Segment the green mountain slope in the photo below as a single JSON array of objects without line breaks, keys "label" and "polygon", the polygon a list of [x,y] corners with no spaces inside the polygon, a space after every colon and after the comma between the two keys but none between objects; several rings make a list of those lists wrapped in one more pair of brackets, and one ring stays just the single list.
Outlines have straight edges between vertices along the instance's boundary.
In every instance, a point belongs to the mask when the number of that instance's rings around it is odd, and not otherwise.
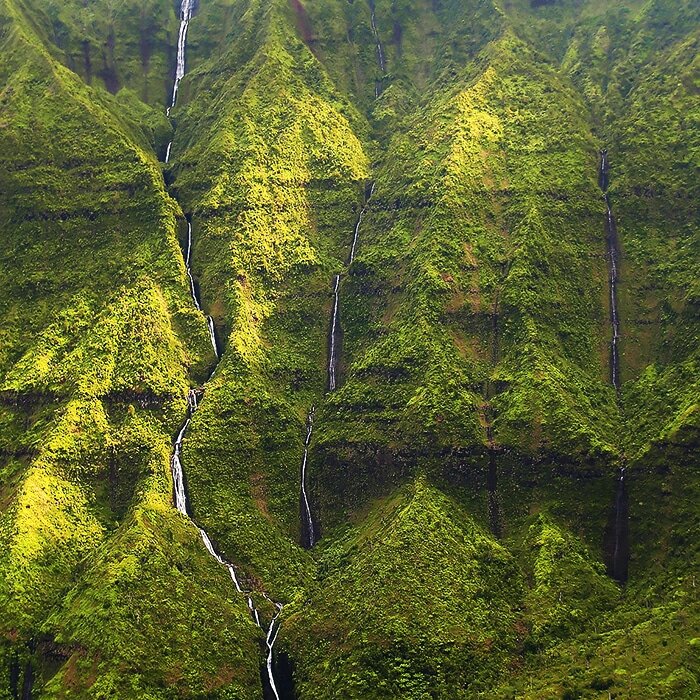
[{"label": "green mountain slope", "polygon": [[[692,0],[505,0],[196,0],[184,35],[179,2],[0,0],[0,400],[0,698],[575,698],[695,698],[698,693],[698,470],[700,367],[698,260],[700,7]],[[171,454],[178,434],[189,519],[174,507]],[[620,320],[620,390],[611,383],[612,313]],[[611,238],[598,174],[602,149],[609,157],[607,194],[617,235]],[[238,578],[207,551],[199,526]],[[167,116],[179,57],[185,74]],[[611,292],[612,245],[619,279]]]}]

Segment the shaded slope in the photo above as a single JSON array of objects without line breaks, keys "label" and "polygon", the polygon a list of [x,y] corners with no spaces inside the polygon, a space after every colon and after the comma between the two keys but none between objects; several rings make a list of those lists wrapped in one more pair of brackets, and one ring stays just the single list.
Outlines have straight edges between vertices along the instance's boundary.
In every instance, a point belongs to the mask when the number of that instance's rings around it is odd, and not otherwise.
[{"label": "shaded slope", "polygon": [[421,479],[370,512],[364,522],[322,552],[319,576],[307,599],[290,608],[279,643],[296,658],[296,684],[302,698],[473,697],[476,690],[487,688],[515,647],[518,636],[517,621],[522,592],[520,576],[510,555],[466,517],[456,505]]},{"label": "shaded slope", "polygon": [[478,77],[467,72],[460,86],[435,94],[402,135],[395,136],[376,182],[344,306],[346,383],[330,400],[326,418],[321,413],[318,443],[324,450],[319,458],[333,464],[326,477],[330,486],[370,449],[386,449],[409,461],[461,449],[478,455],[488,443],[488,414],[492,407],[494,440],[529,456],[556,454],[571,461],[614,458],[618,419],[612,390],[605,384],[604,317],[599,300],[604,298],[605,245],[600,223],[603,213],[596,184],[596,148],[573,90],[512,35],[496,41],[481,57]]}]

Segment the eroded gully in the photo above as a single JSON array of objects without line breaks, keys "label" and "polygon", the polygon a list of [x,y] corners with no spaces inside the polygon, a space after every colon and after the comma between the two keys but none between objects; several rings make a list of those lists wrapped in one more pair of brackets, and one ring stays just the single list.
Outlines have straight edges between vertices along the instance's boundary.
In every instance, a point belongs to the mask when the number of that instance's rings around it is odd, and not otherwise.
[{"label": "eroded gully", "polygon": [[[318,539],[307,488],[307,472],[309,449],[312,436],[315,407],[312,406],[307,416],[307,429],[303,452],[300,479],[301,542],[303,547],[312,548]],[[338,366],[340,355],[342,330],[340,320],[340,296],[342,273],[334,275],[333,282],[333,299],[328,346],[327,386],[329,394],[338,388]],[[365,193],[365,203],[361,209],[355,224],[348,260],[347,267],[354,261],[359,240],[359,235],[362,222],[367,210],[369,199],[374,191],[374,182]]]},{"label": "eroded gully", "polygon": [[[307,416],[307,433],[304,445],[300,478],[301,544],[307,548],[313,547],[317,539],[306,483],[309,448],[313,429],[314,406],[312,406]],[[338,385],[337,373],[341,347],[340,296],[342,274],[336,274],[333,279],[333,300],[328,348],[327,388],[329,393],[335,391]],[[375,99],[381,95],[384,78],[387,74],[387,64],[377,25],[375,0],[369,0],[371,30],[374,39],[377,64],[382,78],[375,80]],[[348,267],[354,260],[358,243],[361,224],[367,209],[367,203],[374,190],[374,183],[372,183],[368,194],[366,191],[365,203],[359,214],[354,230],[348,262]]]},{"label": "eroded gully", "polygon": [[375,49],[378,66],[381,72],[381,77],[375,81],[375,98],[379,97],[383,89],[383,85],[384,79],[387,73],[387,68],[385,56],[378,29],[377,25],[375,5],[375,0],[369,0],[370,14],[370,24],[375,43]]},{"label": "eroded gully", "polygon": [[[611,335],[610,348],[610,380],[619,397],[620,387],[620,369],[619,342],[621,337],[618,304],[619,261],[620,250],[616,222],[612,210],[608,192],[610,172],[610,167],[607,149],[602,149],[600,153],[599,186],[603,193],[606,209],[605,231],[609,272],[609,294]],[[612,550],[609,555],[608,572],[618,583],[626,583],[628,574],[629,550],[629,534],[628,499],[625,469],[623,465],[619,470],[616,482],[612,522]]]}]

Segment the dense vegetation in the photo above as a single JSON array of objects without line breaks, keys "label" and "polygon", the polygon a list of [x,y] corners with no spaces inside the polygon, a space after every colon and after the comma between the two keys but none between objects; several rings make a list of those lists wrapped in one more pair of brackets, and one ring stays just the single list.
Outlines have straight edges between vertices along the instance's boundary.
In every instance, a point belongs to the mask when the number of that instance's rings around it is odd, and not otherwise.
[{"label": "dense vegetation", "polygon": [[[698,594],[700,395],[700,4],[687,0],[198,0],[188,33],[187,72],[170,118],[166,117],[175,66],[179,3],[161,0],[0,0],[0,369],[0,699],[34,698],[261,698],[265,642],[224,568],[208,555],[193,524],[172,508],[171,444],[186,414],[188,389],[206,384],[181,451],[192,515],[236,568],[267,623],[274,609],[263,593],[284,604],[275,667],[283,697],[321,698],[696,698],[700,693],[700,608]],[[609,196],[619,236],[622,387],[610,384],[609,250],[597,167],[603,147],[611,159]],[[303,549],[299,474],[309,409],[316,407],[307,481],[319,545]],[[215,321],[222,357],[216,368],[205,317],[193,306],[183,256],[187,217],[193,224],[192,266],[203,308]],[[326,391],[334,275],[340,274],[340,388]],[[353,231],[364,207],[355,259],[348,264]]]}]

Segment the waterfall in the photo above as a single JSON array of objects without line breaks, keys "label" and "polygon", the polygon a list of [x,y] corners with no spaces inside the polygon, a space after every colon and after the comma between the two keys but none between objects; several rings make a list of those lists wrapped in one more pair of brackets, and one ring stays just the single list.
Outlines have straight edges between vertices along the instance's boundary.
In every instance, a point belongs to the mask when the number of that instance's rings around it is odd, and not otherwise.
[{"label": "waterfall", "polygon": [[[197,393],[191,389],[188,396],[188,409],[187,416],[176,438],[171,456],[171,467],[174,489],[174,500],[177,510],[189,519],[197,529],[207,551],[214,560],[227,569],[237,592],[246,596],[247,605],[252,618],[260,629],[264,629],[261,620],[260,615],[251,595],[242,589],[235,567],[218,553],[207,532],[196,524],[190,515],[181,458],[182,443],[191,422],[192,416],[198,407]],[[276,699],[279,700],[272,671],[272,665],[273,647],[278,635],[280,626],[277,621],[283,605],[271,601],[277,610],[267,629],[266,636],[267,657],[266,664],[268,679]]]},{"label": "waterfall", "polygon": [[600,152],[601,159],[599,173],[599,187],[604,193],[607,192],[609,181],[609,168],[608,153],[607,149],[602,149]]},{"label": "waterfall", "polygon": [[313,547],[316,541],[314,525],[309,501],[306,488],[306,474],[308,459],[308,452],[313,430],[313,422],[315,409],[312,405],[307,418],[307,430],[304,447],[301,471],[301,500],[303,519],[304,517],[305,530],[302,534],[302,541],[307,548]]},{"label": "waterfall", "polygon": [[274,695],[275,700],[281,700],[275,683],[273,671],[274,645],[277,639],[279,633],[280,625],[274,626],[282,609],[281,605],[277,603],[277,611],[272,620],[268,629],[265,642],[267,649],[266,665],[268,681],[271,689]]},{"label": "waterfall", "polygon": [[[377,57],[377,62],[383,77],[386,73],[386,62],[382,44],[379,34],[376,21],[375,0],[369,0],[370,12],[370,21],[372,33],[374,37]],[[375,99],[381,95],[382,80],[381,78],[375,81]]]},{"label": "waterfall", "polygon": [[185,74],[186,65],[185,60],[186,45],[188,29],[192,14],[194,0],[182,0],[180,11],[180,23],[178,36],[177,53],[177,63],[172,95],[170,106],[167,110],[167,115],[169,116],[170,111],[176,104],[179,85]]},{"label": "waterfall", "polygon": [[[218,553],[207,532],[196,524],[191,517],[185,484],[185,480],[181,457],[182,445],[193,416],[199,406],[199,396],[196,390],[189,390],[187,400],[187,415],[174,441],[171,457],[171,470],[173,481],[173,498],[176,509],[195,526],[209,555],[219,564],[227,569],[237,593],[245,595],[250,613],[257,626],[264,630],[259,612],[250,593],[243,590],[234,566]],[[170,106],[166,110],[167,117],[176,103],[179,85],[185,74],[185,57],[187,34],[195,0],[182,0],[180,11],[180,24],[177,51],[177,65]],[[275,700],[279,700],[272,669],[273,659],[273,647],[279,633],[280,626],[278,619],[283,606],[274,601],[276,611],[267,629],[265,638],[267,679],[274,695]],[[191,269],[192,247],[192,224],[189,215],[187,221],[187,246],[183,257],[189,282],[189,287],[192,300],[197,310],[202,311],[195,279]],[[213,318],[207,315],[207,323],[210,339],[217,361],[209,377],[211,380],[216,370],[220,356],[216,335],[216,330]],[[166,148],[165,163],[169,162],[173,143],[171,140]]]},{"label": "waterfall", "polygon": [[603,149],[600,153],[601,157],[599,173],[599,185],[602,191],[606,207],[606,221],[605,228],[609,262],[610,292],[610,318],[612,329],[612,335],[610,351],[611,381],[616,390],[620,390],[620,363],[619,356],[620,324],[618,308],[617,288],[619,279],[619,251],[618,238],[615,219],[612,213],[608,192],[609,178],[609,165],[607,149]]},{"label": "waterfall", "polygon": [[185,257],[185,261],[186,271],[188,276],[191,295],[196,308],[201,312],[201,308],[190,264],[192,241],[192,225],[189,219],[187,221],[187,245]]},{"label": "waterfall", "polygon": [[619,391],[620,385],[619,353],[620,323],[618,313],[617,286],[618,282],[618,269],[617,236],[615,221],[611,211],[609,199],[606,192],[605,197],[607,212],[606,226],[610,264],[610,311],[613,334],[611,342],[611,379],[615,388]]},{"label": "waterfall", "polygon": [[[191,267],[192,235],[192,223],[188,216],[187,223],[187,244],[184,259],[187,274],[189,282],[191,297],[195,306],[198,311],[202,310],[193,273]],[[214,321],[212,317],[207,315],[207,323],[210,341],[217,360],[220,356],[218,345],[216,337],[216,331]]]},{"label": "waterfall", "polygon": [[219,358],[219,353],[216,336],[214,322],[212,316],[207,316],[207,320],[210,339],[214,353],[217,359]]},{"label": "waterfall", "polygon": [[386,63],[382,45],[380,39],[376,22],[375,0],[370,0],[370,10],[371,12],[370,17],[372,33],[375,39],[378,65],[382,73],[386,73]]},{"label": "waterfall", "polygon": [[334,299],[331,325],[330,342],[328,372],[328,387],[331,392],[337,388],[336,378],[337,360],[339,340],[338,341],[339,331],[339,300],[340,274],[334,276],[334,284],[333,295]]},{"label": "waterfall", "polygon": [[355,257],[355,253],[357,245],[360,227],[367,207],[363,207],[361,211],[355,226],[349,259],[349,263],[353,262]]},{"label": "waterfall", "polygon": [[[184,480],[184,475],[180,458],[182,442],[190,422],[189,414],[179,432],[174,445],[171,460],[171,466],[174,488],[174,498],[176,509],[182,514],[187,516],[187,501]],[[193,412],[191,405],[188,414]]]},{"label": "waterfall", "polygon": [[[336,274],[333,281],[333,307],[331,321],[328,368],[328,391],[333,392],[337,387],[337,370],[340,340],[340,292],[341,274]],[[366,200],[358,216],[354,230],[348,262],[348,265],[352,264],[355,258],[359,237],[360,228],[368,207],[369,201],[374,192],[375,186],[374,181],[365,192]]]},{"label": "waterfall", "polygon": [[373,194],[375,187],[375,183],[372,182],[369,189],[365,204],[362,208],[359,215],[355,226],[351,248],[349,259],[349,264],[352,264],[355,258],[360,229],[362,222],[367,210],[367,203]]}]

